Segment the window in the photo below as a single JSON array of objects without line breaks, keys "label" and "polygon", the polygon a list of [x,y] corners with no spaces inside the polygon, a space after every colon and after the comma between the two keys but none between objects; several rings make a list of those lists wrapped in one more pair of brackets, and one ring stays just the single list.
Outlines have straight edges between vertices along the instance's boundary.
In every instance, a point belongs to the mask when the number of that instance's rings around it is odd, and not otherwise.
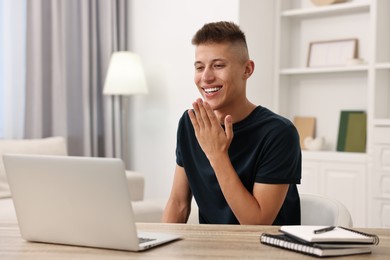
[{"label": "window", "polygon": [[1,0],[0,3],[0,139],[13,138],[23,138],[25,93],[26,65],[26,0]]}]

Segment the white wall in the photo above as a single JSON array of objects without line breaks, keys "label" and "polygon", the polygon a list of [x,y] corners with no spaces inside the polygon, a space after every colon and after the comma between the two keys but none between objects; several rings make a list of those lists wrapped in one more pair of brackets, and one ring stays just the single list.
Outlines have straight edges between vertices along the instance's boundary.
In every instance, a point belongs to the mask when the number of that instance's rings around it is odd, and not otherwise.
[{"label": "white wall", "polygon": [[[132,170],[143,172],[146,176],[146,198],[168,197],[171,187],[175,163],[176,131],[179,118],[185,110],[191,107],[191,103],[200,95],[193,82],[193,72],[194,48],[191,43],[192,36],[204,23],[221,20],[240,22],[240,0],[163,0],[132,0],[130,8],[130,43],[131,50],[139,54],[143,62],[150,91],[149,95],[131,97],[132,104],[130,114],[131,118],[132,140],[130,146],[132,166]],[[254,45],[260,40],[253,35],[266,26],[268,31],[265,36],[272,34],[272,27],[269,22],[261,23],[256,22],[261,18],[254,10],[250,10],[251,3],[258,5],[255,0],[242,0],[246,3],[241,10],[247,10],[250,16],[243,20],[243,31],[247,30],[248,44],[252,48],[257,70],[269,66],[269,62],[258,57],[263,54],[267,57],[272,54],[272,50],[262,47],[268,44],[268,39],[261,38],[260,48],[256,49]],[[250,80],[248,94],[253,102],[269,106],[273,97],[269,97],[269,88],[272,84],[271,72],[266,71]],[[265,8],[260,13],[273,13]],[[266,5],[273,5],[272,1],[267,1]],[[259,92],[258,86],[267,86],[268,89],[261,87]],[[267,95],[262,96],[263,89]],[[263,82],[263,77],[269,82]]]},{"label": "white wall", "polygon": [[273,109],[273,97],[274,91],[273,87],[274,81],[274,41],[275,37],[274,32],[274,9],[275,1],[251,0],[241,0],[240,3],[239,22],[241,29],[245,32],[250,55],[251,59],[255,61],[255,71],[249,80],[247,86],[247,94],[250,100],[254,103]]}]

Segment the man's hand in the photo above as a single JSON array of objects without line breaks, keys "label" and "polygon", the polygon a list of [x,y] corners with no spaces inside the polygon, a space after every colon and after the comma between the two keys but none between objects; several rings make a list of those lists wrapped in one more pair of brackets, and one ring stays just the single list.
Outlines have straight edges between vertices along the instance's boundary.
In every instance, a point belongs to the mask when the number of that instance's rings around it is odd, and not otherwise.
[{"label": "man's hand", "polygon": [[219,158],[217,157],[222,154],[226,154],[233,138],[233,134],[232,119],[230,115],[225,116],[224,120],[225,130],[223,128],[214,112],[210,106],[207,102],[203,102],[201,99],[197,99],[193,104],[193,110],[188,110],[191,121],[194,128],[196,137],[203,151],[211,163],[213,159]]}]

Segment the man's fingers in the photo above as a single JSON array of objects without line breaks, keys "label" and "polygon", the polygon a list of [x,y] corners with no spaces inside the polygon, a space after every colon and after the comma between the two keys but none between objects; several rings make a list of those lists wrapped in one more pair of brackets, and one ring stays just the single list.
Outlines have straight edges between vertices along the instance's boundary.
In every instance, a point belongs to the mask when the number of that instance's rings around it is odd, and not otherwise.
[{"label": "man's fingers", "polygon": [[220,123],[217,118],[213,110],[210,105],[206,102],[203,103],[203,104],[206,114],[207,112],[207,117],[210,123],[215,126],[220,126]]},{"label": "man's fingers", "polygon": [[193,110],[195,118],[194,118],[197,122],[198,128],[196,129],[202,128],[204,127],[204,123],[201,116],[200,108],[198,104],[198,101],[196,101],[191,105],[193,106]]},{"label": "man's fingers", "polygon": [[227,137],[229,141],[230,139],[230,143],[233,138],[233,130],[232,117],[229,115],[227,115],[224,120],[225,128],[226,137]]},{"label": "man's fingers", "polygon": [[205,127],[209,127],[211,125],[209,117],[207,112],[205,108],[205,104],[208,104],[202,101],[202,99],[197,99],[197,101],[196,102],[199,109],[200,114],[200,118],[198,118],[202,120],[202,123]]}]

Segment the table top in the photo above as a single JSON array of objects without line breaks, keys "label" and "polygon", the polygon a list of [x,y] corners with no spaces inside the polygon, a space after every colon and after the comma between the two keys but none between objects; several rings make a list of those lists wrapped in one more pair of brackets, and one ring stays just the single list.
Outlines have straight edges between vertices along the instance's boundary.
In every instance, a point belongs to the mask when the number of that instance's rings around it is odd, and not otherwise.
[{"label": "table top", "polygon": [[[126,259],[130,257],[133,259],[143,258],[154,259],[227,259],[231,258],[244,259],[249,259],[253,258],[260,259],[315,259],[313,257],[261,244],[260,245],[259,238],[262,232],[272,233],[277,233],[279,227],[275,226],[223,225],[205,225],[146,223],[137,223],[137,227],[139,231],[170,233],[181,235],[183,239],[176,241],[142,252],[133,252],[93,248],[51,244],[28,242],[21,238],[18,227],[16,223],[0,223],[0,259],[108,259]],[[358,255],[343,257],[341,258],[358,259],[390,259],[390,229],[382,229],[358,228],[356,229],[369,233],[373,233],[378,235],[380,239],[380,244],[372,249],[372,254]]]}]

